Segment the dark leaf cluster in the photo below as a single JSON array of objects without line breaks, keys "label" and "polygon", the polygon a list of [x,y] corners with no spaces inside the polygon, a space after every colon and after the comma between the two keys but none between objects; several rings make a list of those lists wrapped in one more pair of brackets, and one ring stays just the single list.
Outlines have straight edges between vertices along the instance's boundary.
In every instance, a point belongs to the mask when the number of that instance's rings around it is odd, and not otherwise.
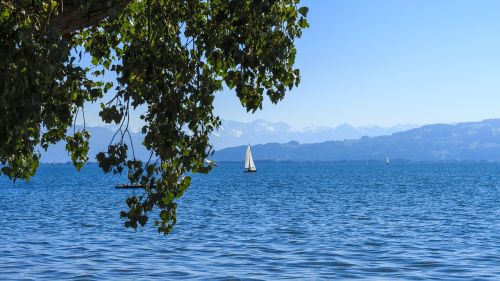
[{"label": "dark leaf cluster", "polygon": [[[96,158],[104,172],[127,173],[131,182],[147,185],[144,194],[127,199],[128,210],[121,213],[127,227],[145,226],[150,211],[159,208],[159,216],[154,222],[160,232],[168,234],[176,223],[177,201],[191,184],[189,173],[208,173],[212,167],[203,161],[213,153],[208,136],[220,126],[220,120],[213,112],[214,96],[225,87],[234,90],[244,107],[252,113],[261,107],[265,96],[275,103],[300,82],[299,70],[294,68],[296,52],[294,41],[308,25],[306,18],[308,8],[299,6],[299,0],[149,0],[135,1],[113,0],[60,1],[24,0],[18,1],[0,0],[0,138],[0,159],[2,173],[12,178],[28,178],[34,174],[38,165],[40,152],[35,147],[45,148],[63,139],[74,164],[79,170],[88,159],[90,133],[83,129],[67,136],[67,129],[73,125],[78,114],[84,114],[83,107],[86,102],[101,101],[105,93],[112,94],[113,98],[102,102],[100,116],[104,122],[118,124],[119,128],[106,151],[99,153]],[[148,109],[141,117],[145,124],[142,131],[145,136],[143,145],[152,153],[147,161],[138,161],[135,157],[129,130],[130,111],[144,105]],[[91,56],[92,67],[82,67],[80,62],[82,53]],[[105,74],[111,72],[117,78],[115,82],[104,81]]]}]

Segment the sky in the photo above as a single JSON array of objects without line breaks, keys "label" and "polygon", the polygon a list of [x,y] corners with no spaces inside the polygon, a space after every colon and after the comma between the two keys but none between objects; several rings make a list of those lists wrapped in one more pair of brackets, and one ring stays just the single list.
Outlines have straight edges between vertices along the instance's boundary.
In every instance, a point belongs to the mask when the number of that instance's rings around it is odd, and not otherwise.
[{"label": "sky", "polygon": [[500,1],[430,0],[399,1],[341,0],[313,0],[302,2],[310,8],[308,18],[311,26],[297,43],[297,67],[301,69],[303,83],[276,106],[266,102],[262,111],[250,116],[241,107],[233,93],[225,92],[216,97],[215,111],[224,119],[248,121],[258,118],[274,121],[284,121],[295,127],[314,126],[333,126],[346,122],[356,126],[373,124],[385,126],[410,123],[414,124],[447,123],[478,120],[500,117]]},{"label": "sky", "polygon": [[309,7],[308,19],[311,26],[296,43],[298,53],[296,65],[301,71],[301,84],[290,92],[278,105],[272,105],[267,98],[261,111],[251,115],[242,107],[234,92],[226,91],[216,94],[215,111],[222,119],[248,122],[257,119],[285,122],[296,128],[311,126],[334,126],[345,123],[357,126],[370,125],[391,126],[401,124],[412,124],[451,123],[500,117],[500,0],[466,0],[377,0],[303,0],[302,4]]}]

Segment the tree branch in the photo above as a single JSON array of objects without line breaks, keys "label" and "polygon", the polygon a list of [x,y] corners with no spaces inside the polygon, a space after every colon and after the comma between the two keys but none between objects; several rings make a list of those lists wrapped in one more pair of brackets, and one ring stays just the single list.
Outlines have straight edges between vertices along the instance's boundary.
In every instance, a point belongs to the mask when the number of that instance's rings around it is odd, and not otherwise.
[{"label": "tree branch", "polygon": [[54,18],[54,23],[57,28],[61,30],[61,33],[66,34],[71,33],[83,28],[98,24],[100,22],[106,18],[117,14],[133,0],[90,0],[86,1],[76,0],[64,0],[61,6],[59,15]]}]

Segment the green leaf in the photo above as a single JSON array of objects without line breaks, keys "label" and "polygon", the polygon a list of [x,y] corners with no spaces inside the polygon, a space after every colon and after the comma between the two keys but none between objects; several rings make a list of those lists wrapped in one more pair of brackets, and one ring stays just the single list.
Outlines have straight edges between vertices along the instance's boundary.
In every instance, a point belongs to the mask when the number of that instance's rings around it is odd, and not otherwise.
[{"label": "green leaf", "polygon": [[306,17],[309,10],[309,8],[304,6],[304,7],[299,8],[298,11],[302,16]]},{"label": "green leaf", "polygon": [[[228,87],[250,113],[260,109],[266,95],[274,102],[280,101],[300,80],[299,72],[294,67],[296,53],[294,42],[310,24],[305,19],[309,8],[303,7],[297,8],[298,0],[262,1],[247,0],[225,1],[131,1],[122,9],[110,1],[85,1],[84,10],[102,11],[104,20],[93,18],[93,14],[81,13],[79,5],[64,5],[64,13],[74,15],[82,14],[82,21],[92,24],[62,30],[55,19],[59,9],[54,9],[61,1],[34,0],[30,1],[0,1],[0,98],[0,156],[1,172],[13,179],[27,179],[34,174],[38,165],[38,147],[46,149],[52,144],[63,141],[75,167],[80,170],[88,160],[90,134],[85,131],[72,132],[75,120],[82,120],[84,111],[91,120],[82,107],[90,102],[101,104],[100,118],[107,123],[116,123],[119,128],[106,150],[95,155],[102,170],[108,173],[126,173],[130,181],[139,182],[148,186],[143,197],[131,196],[121,214],[126,227],[146,226],[151,212],[158,216],[154,223],[162,234],[170,233],[176,223],[177,200],[187,191],[193,179],[187,175],[195,173],[208,173],[213,166],[204,166],[203,161],[212,151],[208,137],[222,124],[214,111],[215,95]],[[144,143],[130,143],[130,119],[132,111],[138,108],[145,111],[141,116]],[[135,161],[133,148],[141,145],[151,152],[150,162]],[[84,59],[90,57],[91,65]]]}]

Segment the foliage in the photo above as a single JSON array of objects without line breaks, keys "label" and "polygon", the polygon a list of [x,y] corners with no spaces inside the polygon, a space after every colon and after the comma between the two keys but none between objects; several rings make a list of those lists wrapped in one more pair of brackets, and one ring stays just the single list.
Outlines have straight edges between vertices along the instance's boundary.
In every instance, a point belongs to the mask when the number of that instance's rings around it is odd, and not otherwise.
[{"label": "foliage", "polygon": [[[63,139],[74,164],[79,170],[87,160],[89,133],[83,129],[67,136],[67,130],[83,110],[84,102],[100,102],[106,92],[113,94],[113,99],[102,102],[100,116],[105,123],[117,123],[120,127],[107,150],[95,156],[104,172],[120,173],[126,171],[131,182],[149,186],[142,196],[133,196],[127,200],[128,210],[121,213],[127,227],[145,226],[149,214],[156,206],[160,209],[159,218],[155,220],[159,232],[169,233],[176,221],[176,200],[187,190],[191,180],[187,173],[208,173],[212,167],[203,163],[212,152],[208,137],[220,124],[219,118],[213,114],[214,95],[226,86],[234,91],[248,111],[253,112],[261,107],[265,94],[274,102],[281,100],[287,91],[300,83],[299,70],[293,68],[296,53],[294,41],[308,25],[306,18],[307,8],[298,6],[299,0],[147,0],[139,1],[95,0],[80,1],[0,0],[0,157],[2,173],[13,179],[20,178],[27,179],[35,173],[40,154],[36,147],[40,145],[43,149]],[[145,136],[144,145],[151,151],[150,160],[142,162],[134,158],[133,147],[127,147],[129,111],[141,105],[146,105],[148,110],[141,118],[146,122],[142,130]],[[80,61],[83,52],[92,55],[92,67],[82,67]],[[104,74],[113,71],[117,78],[113,83],[104,81]],[[76,23],[67,21],[75,20],[75,15],[80,15]]]}]

